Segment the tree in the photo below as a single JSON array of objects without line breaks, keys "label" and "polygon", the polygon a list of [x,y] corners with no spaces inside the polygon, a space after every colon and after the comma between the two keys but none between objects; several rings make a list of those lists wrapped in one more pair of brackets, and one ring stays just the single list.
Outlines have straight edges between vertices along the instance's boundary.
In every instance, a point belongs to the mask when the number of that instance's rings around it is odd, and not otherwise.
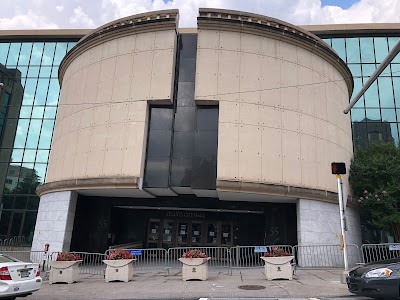
[{"label": "tree", "polygon": [[358,202],[361,210],[361,217],[366,226],[372,229],[381,229],[391,231],[394,237],[396,242],[400,242],[400,148],[392,143],[373,143],[365,149],[359,149],[356,153],[350,169],[349,181],[354,192],[354,196],[358,198]]}]

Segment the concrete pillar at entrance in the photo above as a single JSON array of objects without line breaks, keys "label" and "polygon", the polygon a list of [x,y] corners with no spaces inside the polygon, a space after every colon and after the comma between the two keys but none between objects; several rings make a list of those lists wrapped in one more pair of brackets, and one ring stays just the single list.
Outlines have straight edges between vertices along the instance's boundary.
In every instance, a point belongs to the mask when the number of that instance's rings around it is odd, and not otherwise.
[{"label": "concrete pillar at entrance", "polygon": [[77,193],[72,191],[64,191],[45,194],[41,196],[32,246],[32,251],[43,251],[46,243],[50,244],[49,252],[65,251],[69,251],[70,247],[75,214],[77,199]]}]

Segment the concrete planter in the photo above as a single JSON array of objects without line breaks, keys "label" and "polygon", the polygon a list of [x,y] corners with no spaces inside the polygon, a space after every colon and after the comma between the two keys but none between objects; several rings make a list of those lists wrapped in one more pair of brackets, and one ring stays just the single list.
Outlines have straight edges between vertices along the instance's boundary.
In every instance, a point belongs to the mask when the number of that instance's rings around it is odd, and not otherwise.
[{"label": "concrete planter", "polygon": [[58,283],[72,283],[78,281],[79,277],[79,265],[82,261],[83,260],[79,260],[77,261],[51,261],[50,264],[51,267],[49,277],[49,284]]},{"label": "concrete planter", "polygon": [[208,261],[210,257],[206,258],[179,258],[179,261],[183,263],[182,268],[183,281],[185,281],[193,279],[204,280],[202,281],[207,280],[208,276]]},{"label": "concrete planter", "polygon": [[294,256],[282,256],[280,257],[261,257],[262,261],[263,259],[265,263],[265,273],[267,280],[280,279],[285,279],[292,280],[292,267],[290,263]]},{"label": "concrete planter", "polygon": [[107,265],[105,275],[105,282],[115,281],[119,281],[128,282],[132,280],[133,274],[133,261],[137,259],[122,259],[120,260],[103,260],[103,262]]}]

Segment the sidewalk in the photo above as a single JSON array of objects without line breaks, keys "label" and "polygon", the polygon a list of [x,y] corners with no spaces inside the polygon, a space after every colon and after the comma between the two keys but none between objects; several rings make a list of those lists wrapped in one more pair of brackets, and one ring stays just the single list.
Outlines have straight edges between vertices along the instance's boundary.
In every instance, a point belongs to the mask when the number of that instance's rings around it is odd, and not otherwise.
[{"label": "sidewalk", "polygon": [[[55,299],[59,300],[70,299],[78,300],[99,299],[188,299],[194,299],[204,297],[234,298],[243,297],[269,297],[288,298],[292,297],[299,298],[346,296],[350,295],[345,284],[341,284],[339,274],[343,271],[338,269],[314,270],[298,270],[292,281],[282,280],[266,281],[262,268],[258,269],[234,270],[232,276],[228,275],[224,272],[219,273],[210,271],[208,281],[192,281],[182,282],[181,272],[171,272],[169,277],[165,277],[163,273],[136,273],[132,281],[128,283],[117,282],[105,283],[103,276],[88,276],[82,275],[81,281],[73,284],[57,284],[49,285],[46,281],[42,286],[41,290],[25,299],[50,300]],[[266,288],[259,290],[244,290],[237,288],[244,285],[259,285]]]}]

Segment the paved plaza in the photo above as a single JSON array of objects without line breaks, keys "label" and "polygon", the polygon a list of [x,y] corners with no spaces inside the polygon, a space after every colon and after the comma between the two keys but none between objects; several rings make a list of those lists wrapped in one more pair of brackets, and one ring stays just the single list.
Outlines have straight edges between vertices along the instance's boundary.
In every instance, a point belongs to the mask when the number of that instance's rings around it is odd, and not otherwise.
[{"label": "paved plaza", "polygon": [[[135,274],[132,281],[128,283],[117,282],[105,283],[103,276],[82,275],[81,280],[73,284],[56,284],[50,285],[45,281],[41,290],[28,297],[29,300],[56,300],[72,299],[76,300],[99,299],[188,299],[211,298],[270,298],[274,299],[283,298],[315,298],[326,299],[340,297],[349,298],[352,294],[348,292],[346,284],[340,284],[340,274],[342,270],[337,269],[313,270],[297,270],[297,274],[292,281],[282,280],[266,281],[262,268],[257,269],[234,270],[230,276],[227,272],[210,272],[208,281],[191,281],[183,282],[180,271],[171,271],[168,277],[163,272],[157,273],[144,272]],[[244,290],[238,287],[251,285],[263,289],[257,290]]]}]

